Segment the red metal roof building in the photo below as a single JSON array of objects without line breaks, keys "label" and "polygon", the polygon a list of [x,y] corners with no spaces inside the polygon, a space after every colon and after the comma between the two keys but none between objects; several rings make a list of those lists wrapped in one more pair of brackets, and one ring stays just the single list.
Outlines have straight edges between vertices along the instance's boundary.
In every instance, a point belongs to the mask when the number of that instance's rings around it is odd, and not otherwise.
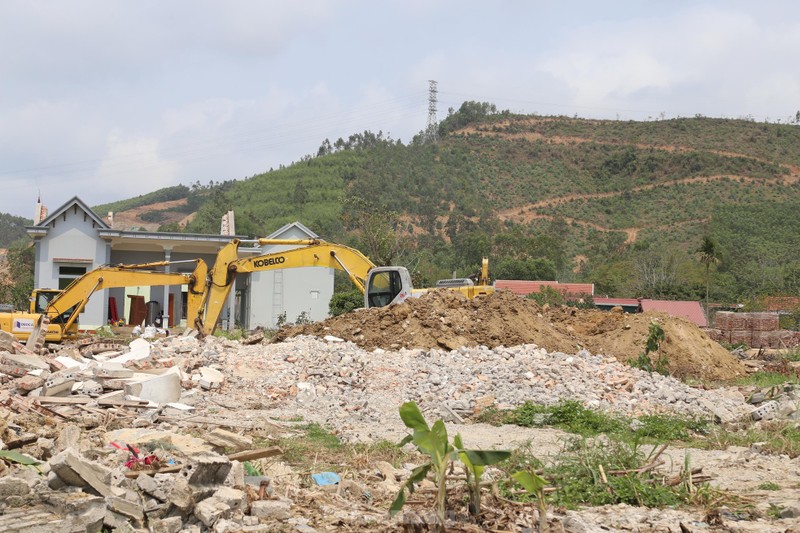
[{"label": "red metal roof building", "polygon": [[594,285],[590,283],[560,283],[557,281],[538,281],[516,280],[496,280],[493,286],[497,289],[505,289],[519,295],[526,296],[532,293],[541,292],[543,287],[549,287],[559,292],[568,297],[579,297],[594,294]]},{"label": "red metal roof building", "polygon": [[673,316],[685,318],[704,328],[707,327],[707,321],[702,307],[698,301],[675,301],[655,300],[641,299],[640,304],[642,311],[661,311]]}]

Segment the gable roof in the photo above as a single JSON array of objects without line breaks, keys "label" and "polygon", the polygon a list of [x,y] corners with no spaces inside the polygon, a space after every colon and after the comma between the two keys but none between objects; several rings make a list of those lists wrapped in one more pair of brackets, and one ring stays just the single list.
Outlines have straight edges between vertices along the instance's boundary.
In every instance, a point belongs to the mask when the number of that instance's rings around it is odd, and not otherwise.
[{"label": "gable roof", "polygon": [[59,216],[66,212],[70,208],[75,206],[85,212],[100,229],[109,229],[109,227],[105,221],[101,218],[87,205],[75,195],[74,197],[52,212],[43,220],[31,228],[47,227]]},{"label": "gable roof", "polygon": [[298,229],[302,232],[309,236],[307,238],[316,239],[320,237],[317,234],[304,225],[298,221],[287,224],[275,231],[271,234],[266,237],[268,239],[275,239],[280,238],[283,234],[287,232],[294,227]]},{"label": "gable roof", "polygon": [[685,318],[693,322],[700,327],[707,327],[707,321],[700,303],[696,301],[677,301],[657,300],[641,299],[640,304],[643,311],[661,311],[673,316]]}]

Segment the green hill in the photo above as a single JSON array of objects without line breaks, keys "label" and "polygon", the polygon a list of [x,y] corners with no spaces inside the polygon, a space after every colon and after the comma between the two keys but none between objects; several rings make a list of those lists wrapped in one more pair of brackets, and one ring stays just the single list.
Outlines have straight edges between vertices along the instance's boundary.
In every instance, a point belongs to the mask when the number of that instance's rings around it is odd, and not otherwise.
[{"label": "green hill", "polygon": [[33,224],[33,220],[2,213],[0,213],[0,248],[6,248],[23,238],[27,237],[27,233],[25,227]]},{"label": "green hill", "polygon": [[[329,240],[354,245],[378,261],[402,262],[415,270],[419,283],[477,271],[482,256],[489,255],[494,277],[556,277],[562,281],[594,281],[599,295],[698,298],[705,295],[705,269],[694,253],[706,235],[715,241],[720,262],[712,269],[712,299],[740,301],[762,294],[800,293],[800,149],[800,126],[699,117],[645,122],[598,121],[573,118],[518,115],[498,111],[489,104],[467,102],[440,123],[438,143],[425,143],[420,136],[407,145],[369,132],[322,144],[316,154],[291,165],[238,181],[165,190],[112,206],[116,211],[135,204],[140,209],[150,200],[172,200],[183,194],[188,200],[180,211],[197,211],[186,231],[218,232],[220,216],[230,207],[236,210],[237,233],[263,237],[287,222],[300,220]],[[178,230],[173,222],[161,229]]]}]

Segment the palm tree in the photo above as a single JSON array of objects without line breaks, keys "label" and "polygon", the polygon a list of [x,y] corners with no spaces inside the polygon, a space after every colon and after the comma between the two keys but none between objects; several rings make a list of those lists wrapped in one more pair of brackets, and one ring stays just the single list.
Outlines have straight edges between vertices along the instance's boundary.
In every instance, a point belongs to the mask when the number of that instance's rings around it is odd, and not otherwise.
[{"label": "palm tree", "polygon": [[712,265],[717,265],[720,261],[718,248],[714,240],[708,236],[704,236],[701,246],[696,251],[699,262],[705,266],[706,272],[706,286],[705,309],[707,324],[709,321],[709,298],[710,276],[710,270]]}]

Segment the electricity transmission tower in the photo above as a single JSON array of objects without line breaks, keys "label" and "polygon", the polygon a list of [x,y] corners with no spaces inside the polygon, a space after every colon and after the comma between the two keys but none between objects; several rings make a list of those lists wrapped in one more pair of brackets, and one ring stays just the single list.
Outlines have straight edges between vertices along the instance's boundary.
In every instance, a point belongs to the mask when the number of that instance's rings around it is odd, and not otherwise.
[{"label": "electricity transmission tower", "polygon": [[437,96],[438,94],[437,81],[433,80],[429,80],[428,112],[428,119],[425,134],[425,138],[426,142],[431,142],[436,143],[438,139],[437,130],[437,120],[436,116],[437,112]]}]

